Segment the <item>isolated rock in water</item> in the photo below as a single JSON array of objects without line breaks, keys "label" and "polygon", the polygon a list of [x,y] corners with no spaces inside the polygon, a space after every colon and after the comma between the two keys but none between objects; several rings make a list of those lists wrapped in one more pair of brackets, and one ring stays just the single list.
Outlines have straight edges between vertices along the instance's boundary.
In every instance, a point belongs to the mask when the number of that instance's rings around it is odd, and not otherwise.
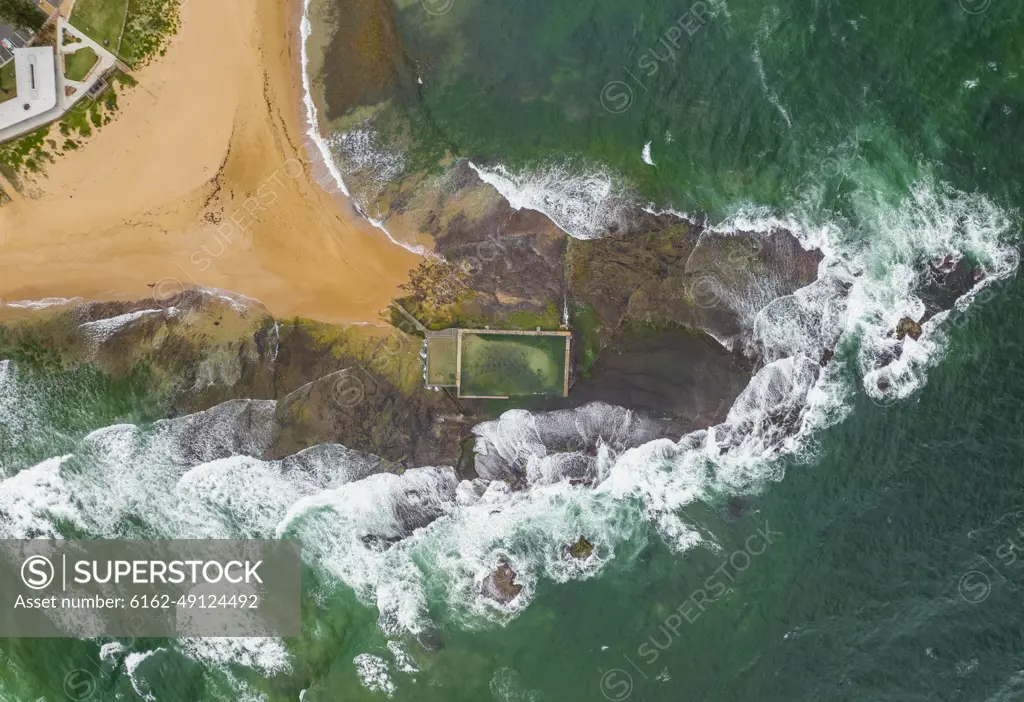
[{"label": "isolated rock in water", "polygon": [[914,340],[918,340],[922,333],[922,329],[920,324],[909,317],[903,317],[899,322],[896,329],[897,339],[902,340],[908,336]]},{"label": "isolated rock in water", "polygon": [[594,550],[593,544],[582,535],[576,542],[566,547],[567,554],[576,560],[584,560],[590,557]]},{"label": "isolated rock in water", "polygon": [[484,596],[501,604],[508,604],[518,596],[522,590],[522,586],[515,582],[516,573],[509,564],[504,563],[484,579],[481,590]]}]

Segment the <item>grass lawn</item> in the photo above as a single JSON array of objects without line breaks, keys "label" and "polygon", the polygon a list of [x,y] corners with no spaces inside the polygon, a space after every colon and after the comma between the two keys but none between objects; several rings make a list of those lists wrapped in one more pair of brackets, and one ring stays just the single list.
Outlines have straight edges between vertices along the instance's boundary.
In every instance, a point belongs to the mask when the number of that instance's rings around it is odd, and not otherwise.
[{"label": "grass lawn", "polygon": [[116,51],[125,16],[128,0],[79,0],[75,3],[70,23],[113,53]]},{"label": "grass lawn", "polygon": [[15,62],[12,60],[0,68],[0,104],[17,96],[15,77]]},{"label": "grass lawn", "polygon": [[70,80],[79,81],[84,79],[92,68],[98,61],[98,57],[95,52],[91,47],[85,46],[70,54],[64,55],[65,67],[65,77]]},{"label": "grass lawn", "polygon": [[464,334],[462,344],[462,368],[460,396],[494,396],[563,395],[567,338],[563,336],[537,336],[482,334]]},{"label": "grass lawn", "polygon": [[453,336],[446,337],[433,337],[427,341],[427,384],[434,386],[455,386],[456,382],[457,358],[457,339]]}]

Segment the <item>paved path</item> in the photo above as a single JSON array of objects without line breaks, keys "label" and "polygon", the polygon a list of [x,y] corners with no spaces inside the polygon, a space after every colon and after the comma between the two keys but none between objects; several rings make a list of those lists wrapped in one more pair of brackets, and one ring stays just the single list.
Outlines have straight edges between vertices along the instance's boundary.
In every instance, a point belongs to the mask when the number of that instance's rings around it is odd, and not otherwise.
[{"label": "paved path", "polygon": [[[25,134],[56,120],[75,107],[106,71],[113,67],[117,62],[113,54],[58,16],[57,21],[57,40],[58,44],[56,65],[57,75],[57,106],[45,113],[5,129],[0,129],[0,143]],[[61,55],[75,52],[85,46],[91,47],[100,60],[83,82],[64,79]],[[64,30],[80,40],[78,42],[64,46],[63,41]],[[75,89],[71,95],[65,95],[68,87]]]}]

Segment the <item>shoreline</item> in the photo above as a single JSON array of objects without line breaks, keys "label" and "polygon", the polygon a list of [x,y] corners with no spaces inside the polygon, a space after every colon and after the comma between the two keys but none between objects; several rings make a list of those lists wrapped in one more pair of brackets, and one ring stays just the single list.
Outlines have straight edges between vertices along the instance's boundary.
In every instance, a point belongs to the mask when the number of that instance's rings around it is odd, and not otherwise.
[{"label": "shoreline", "polygon": [[300,316],[332,323],[379,323],[380,315],[420,258],[390,240],[357,212],[352,202],[321,187],[317,172],[325,167],[310,148],[303,112],[301,37],[302,0],[236,0],[219,6],[189,2],[182,10],[182,29],[171,41],[166,55],[134,75],[140,85],[122,97],[117,117],[79,151],[48,165],[43,176],[0,210],[0,300],[18,301],[81,297],[90,300],[133,300],[170,295],[192,287],[219,288],[258,300],[278,317]]},{"label": "shoreline", "polygon": [[[314,179],[330,194],[355,216],[362,218],[385,235],[390,242],[418,256],[428,255],[428,249],[421,244],[409,243],[393,236],[383,223],[365,213],[354,201],[342,174],[331,156],[329,147],[320,128],[321,117],[326,111],[324,106],[318,102],[311,69],[312,57],[309,45],[317,29],[310,16],[314,9],[312,0],[293,0],[293,22],[289,22],[289,33],[296,33],[299,53],[297,84],[302,86],[300,118],[305,126],[306,148],[311,151],[315,148],[316,155],[325,171],[324,175]],[[331,36],[322,37],[324,45],[313,50],[323,52],[331,40]],[[322,182],[329,178],[334,193]]]}]

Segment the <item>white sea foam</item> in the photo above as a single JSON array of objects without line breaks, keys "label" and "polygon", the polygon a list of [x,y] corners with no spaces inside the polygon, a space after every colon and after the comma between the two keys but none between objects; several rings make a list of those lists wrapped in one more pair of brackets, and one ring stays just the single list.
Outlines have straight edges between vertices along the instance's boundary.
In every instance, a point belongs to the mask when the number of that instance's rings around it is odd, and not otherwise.
[{"label": "white sea foam", "polygon": [[[811,354],[818,358],[827,349],[834,349],[846,324],[847,303],[842,286],[850,281],[841,269],[834,274],[821,275],[815,282],[788,295],[780,296],[757,310],[753,318],[751,340],[753,345],[761,357],[768,361],[772,361],[801,354]],[[832,270],[827,264],[826,270]]]},{"label": "white sea foam", "polygon": [[[540,576],[560,582],[593,576],[612,560],[641,519],[634,506],[617,504],[611,495],[558,479],[558,470],[573,470],[574,463],[553,455],[550,462],[539,456],[534,462],[532,489],[517,493],[500,480],[458,483],[451,468],[420,468],[397,475],[383,474],[339,486],[296,502],[277,530],[278,537],[301,537],[311,562],[350,586],[361,600],[378,608],[380,625],[386,633],[421,632],[428,628],[426,591],[429,586],[446,601],[457,618],[470,627],[488,621],[505,622],[529,604]],[[611,446],[642,442],[646,427],[627,411],[598,406],[561,415],[587,441],[597,440],[599,430],[607,443],[596,460],[611,462]],[[502,443],[497,437],[503,431],[516,433],[518,424],[532,416],[522,411],[476,428],[482,443],[494,453],[538,450],[538,445]],[[523,589],[517,598],[504,606],[482,596],[481,582],[502,563],[511,564]],[[594,554],[580,562],[568,556],[565,549],[583,534],[594,543]],[[586,426],[604,415],[611,415],[601,426]]]},{"label": "white sea foam", "polygon": [[177,645],[182,652],[195,660],[217,667],[232,665],[241,665],[259,671],[267,676],[291,671],[289,655],[281,639],[248,637],[206,637],[204,638],[183,638],[177,640]]},{"label": "white sea foam", "polygon": [[644,146],[642,152],[642,160],[649,165],[654,166],[655,164],[652,157],[651,152],[651,148],[652,142],[648,141]]},{"label": "white sea foam", "polygon": [[782,116],[788,127],[792,128],[793,124],[788,110],[783,106],[777,92],[769,87],[761,53],[759,43],[768,41],[777,31],[782,21],[777,7],[772,6],[765,11],[758,28],[757,39],[752,50],[752,60],[757,70],[765,94],[769,101]]},{"label": "white sea foam", "polygon": [[166,651],[166,649],[160,648],[140,653],[136,652],[130,653],[125,657],[124,662],[125,669],[134,691],[139,697],[147,702],[156,702],[156,698],[151,692],[148,684],[143,677],[139,675],[139,667],[143,662],[152,657]]},{"label": "white sea foam", "polygon": [[453,506],[456,481],[452,469],[419,468],[401,475],[379,474],[332,489],[298,501],[281,521],[276,533],[278,537],[300,537],[307,546],[303,555],[353,589],[361,600],[378,608],[381,627],[388,633],[397,634],[405,630],[419,633],[425,626],[426,601],[421,573],[408,554],[415,541],[409,539],[421,523],[450,512]]},{"label": "white sea foam", "polygon": [[390,640],[387,644],[388,649],[394,659],[396,668],[402,672],[409,673],[416,673],[420,671],[414,660],[404,645],[400,641]]},{"label": "white sea foam", "polygon": [[82,301],[80,297],[70,298],[49,297],[39,300],[4,301],[0,300],[0,307],[4,306],[21,309],[25,309],[37,311],[51,307],[68,306],[76,304]]},{"label": "white sea foam", "polygon": [[138,319],[155,314],[165,314],[167,310],[159,309],[146,309],[107,318],[79,324],[79,328],[93,344],[99,344],[105,341],[119,331]]},{"label": "white sea foam", "polygon": [[318,109],[313,98],[311,80],[309,73],[309,63],[308,42],[312,32],[312,26],[309,16],[311,0],[303,0],[303,10],[300,26],[300,56],[303,90],[303,103],[306,109],[307,125],[306,136],[316,147],[335,185],[347,197],[349,193],[341,173],[331,156],[330,148],[320,133]]},{"label": "white sea foam", "polygon": [[167,538],[225,538],[242,534],[257,538],[270,537],[291,503],[302,497],[366,475],[375,470],[376,460],[335,445],[317,446],[280,461],[262,461],[255,457],[266,453],[273,437],[275,401],[230,401],[205,411],[157,423],[145,428],[126,424],[106,427],[84,436],[73,455],[46,460],[0,482],[0,534],[10,538],[59,535],[56,520],[66,520],[100,538],[130,537],[124,530],[127,523],[144,522],[155,532]]},{"label": "white sea foam", "polygon": [[397,688],[390,675],[389,667],[386,661],[380,657],[364,653],[356,656],[353,661],[361,683],[366,689],[372,692],[382,692],[388,697],[392,697],[397,690]]},{"label": "white sea foam", "polygon": [[115,641],[102,644],[100,650],[99,656],[101,661],[113,661],[119,656],[123,654],[125,650],[124,646],[119,642]]},{"label": "white sea foam", "polygon": [[[381,628],[390,635],[428,628],[427,596],[444,598],[456,619],[467,626],[507,621],[528,606],[542,577],[556,582],[591,577],[643,544],[647,523],[677,552],[715,541],[679,516],[682,508],[714,492],[745,490],[781,477],[770,457],[799,449],[813,431],[840,419],[853,388],[834,372],[821,372],[816,358],[845,339],[859,339],[864,391],[879,401],[908,396],[924,381],[924,370],[942,354],[944,313],[926,322],[921,339],[904,341],[890,362],[879,366],[880,350],[893,351],[892,331],[900,315],[921,313],[914,286],[919,263],[954,252],[969,253],[989,270],[987,284],[1014,271],[1018,259],[999,242],[1008,227],[1007,217],[982,198],[949,191],[939,196],[922,183],[907,202],[877,215],[887,239],[844,238],[839,227],[815,230],[746,209],[715,229],[769,230],[782,221],[803,241],[819,241],[828,255],[814,284],[766,305],[747,323],[767,362],[737,399],[723,423],[675,440],[650,440],[650,428],[628,410],[601,405],[547,414],[512,411],[476,427],[479,481],[458,483],[451,468],[426,468],[367,477],[364,470],[345,470],[346,455],[268,463],[251,457],[266,450],[274,403],[231,401],[210,411],[158,424],[147,433],[130,426],[110,427],[87,436],[73,464],[83,468],[61,475],[67,457],[41,463],[4,482],[0,503],[10,535],[54,535],[56,516],[86,525],[97,534],[114,535],[126,514],[143,515],[176,536],[300,536],[312,563],[353,589],[361,601],[379,608]],[[503,562],[513,566],[522,592],[505,606],[482,597],[481,582]],[[565,548],[581,535],[594,543],[594,555],[581,562],[567,556]],[[525,477],[525,490],[512,490],[505,481],[513,472]],[[889,381],[885,397],[874,395],[883,372]]]},{"label": "white sea foam", "polygon": [[61,466],[72,457],[68,455],[48,459],[0,482],[0,538],[9,539],[40,538],[60,538],[60,533],[54,525],[55,520],[64,519],[72,523],[77,522],[79,515],[72,493],[61,476]]},{"label": "white sea foam", "polygon": [[407,243],[394,236],[387,227],[380,212],[374,217],[368,213],[369,206],[388,185],[399,178],[405,167],[404,154],[389,150],[380,142],[368,125],[361,128],[331,135],[323,140],[330,150],[332,160],[336,153],[342,166],[337,169],[345,176],[354,178],[364,185],[372,184],[375,189],[372,193],[364,191],[350,195],[356,211],[375,227],[382,231],[391,242],[418,255],[429,255],[429,250],[421,245]]},{"label": "white sea foam", "polygon": [[[669,545],[678,550],[690,549],[708,538],[679,517],[680,509],[714,491],[745,490],[782,477],[771,458],[781,452],[802,452],[815,431],[843,418],[853,388],[833,370],[822,372],[817,359],[846,340],[858,340],[864,373],[860,390],[881,401],[893,401],[914,392],[924,381],[924,372],[943,354],[945,312],[926,322],[920,340],[906,339],[887,363],[877,346],[894,347],[893,331],[902,314],[920,315],[923,308],[916,291],[922,266],[952,253],[968,254],[986,267],[986,285],[1015,271],[1018,257],[1002,242],[1009,230],[1009,217],[982,196],[967,194],[923,180],[900,205],[886,207],[880,202],[862,203],[864,220],[873,211],[869,227],[888,236],[864,239],[846,234],[840,226],[806,228],[794,217],[776,217],[762,211],[744,209],[715,231],[771,231],[783,225],[807,245],[818,244],[826,254],[815,283],[788,296],[769,301],[745,320],[767,363],[738,398],[722,425],[690,434],[678,442],[660,440],[617,451],[603,446],[597,458],[599,483],[594,491],[565,484],[564,466],[578,459],[551,436],[553,423],[560,426],[567,421],[562,413],[536,415],[516,410],[478,427],[478,469],[484,478],[499,480],[501,464],[520,466],[530,489],[518,493],[495,481],[484,487],[460,484],[458,505],[449,517],[425,530],[418,549],[446,555],[434,561],[448,577],[446,585],[451,606],[481,617],[494,610],[511,616],[529,602],[537,578],[565,579],[585,576],[586,571],[574,572],[556,544],[571,542],[574,532],[597,536],[600,555],[604,536],[612,546],[636,535],[630,528],[616,535],[602,530],[613,510],[628,510],[634,501]],[[524,592],[505,608],[481,602],[475,585],[502,561],[514,567]],[[585,424],[597,414],[617,411],[606,407],[578,415],[573,421]],[[883,396],[878,396],[877,376],[884,373],[891,379]]]},{"label": "white sea foam", "polygon": [[469,164],[481,179],[496,189],[514,209],[530,209],[543,213],[569,235],[582,239],[596,238],[623,227],[629,206],[622,183],[608,171],[596,168],[577,167],[567,164],[552,164],[529,170],[515,172],[501,165],[484,168],[471,162]]},{"label": "white sea foam", "polygon": [[[344,180],[344,176],[334,159],[330,145],[320,132],[319,112],[312,94],[312,84],[309,68],[308,42],[313,29],[309,16],[311,0],[303,0],[303,12],[300,24],[300,56],[303,90],[303,102],[306,112],[307,129],[306,136],[315,147],[330,176],[331,182],[319,184],[330,192],[330,185],[334,186],[347,197],[351,198],[350,192]],[[422,247],[408,244],[397,239],[389,232],[380,220],[369,217],[355,202],[362,215],[374,226],[383,231],[391,242],[415,253],[422,255],[425,251]],[[384,159],[384,164],[389,167],[400,165],[400,157],[393,154]]]},{"label": "white sea foam", "polygon": [[[24,437],[27,432],[30,410],[22,400],[18,394],[15,366],[8,360],[1,360],[0,365],[0,430],[8,432],[12,436]],[[0,478],[6,477],[15,467],[6,465],[11,459],[5,456],[0,456]]]},{"label": "white sea foam", "polygon": [[[191,292],[198,293],[204,297],[228,303],[232,310],[243,316],[256,307],[265,307],[264,303],[259,299],[239,293],[215,287],[200,285],[191,285],[183,289]],[[172,315],[181,314],[182,310],[172,306],[162,310]]]},{"label": "white sea foam", "polygon": [[270,702],[265,692],[251,688],[250,682],[251,676],[247,675],[243,678],[232,670],[221,667],[222,679],[217,676],[208,676],[204,681],[210,698],[216,700],[223,700],[227,702]]},{"label": "white sea foam", "polygon": [[403,242],[394,237],[390,231],[385,225],[383,221],[374,218],[368,215],[357,207],[362,215],[374,226],[382,231],[391,242],[416,254],[425,256],[430,254],[431,252],[421,245],[414,245]]},{"label": "white sea foam", "polygon": [[522,677],[516,670],[508,667],[503,667],[496,670],[490,682],[489,687],[495,702],[537,702],[542,698],[538,691],[524,689]]},{"label": "white sea foam", "polygon": [[324,140],[333,153],[340,152],[348,175],[358,173],[363,180],[371,181],[380,188],[384,188],[401,174],[405,167],[405,160],[402,154],[388,150],[381,145],[369,127],[357,129],[332,135]]},{"label": "white sea foam", "polygon": [[[930,181],[921,181],[901,204],[887,207],[880,201],[862,203],[862,219],[875,218],[867,225],[888,236],[863,239],[845,233],[840,226],[805,228],[793,217],[777,218],[763,211],[743,210],[715,231],[772,231],[783,225],[807,245],[818,244],[826,254],[815,283],[788,296],[769,301],[745,319],[767,362],[733,405],[724,424],[691,434],[676,442],[662,440],[600,455],[597,489],[574,492],[556,482],[566,449],[552,453],[551,426],[565,424],[563,413],[535,415],[520,411],[507,412],[501,419],[478,426],[478,469],[484,478],[500,478],[491,458],[498,454],[506,465],[519,465],[531,485],[525,496],[492,483],[482,494],[493,511],[468,542],[456,541],[443,552],[459,554],[444,565],[444,573],[457,573],[472,563],[478,578],[500,562],[509,562],[523,578],[522,600],[529,601],[533,579],[541,575],[557,580],[558,569],[514,538],[530,513],[549,524],[567,521],[567,514],[609,514],[611,505],[621,509],[638,499],[645,515],[669,545],[678,550],[689,549],[707,539],[679,517],[680,509],[713,491],[746,489],[782,477],[770,458],[782,452],[802,452],[814,431],[843,418],[850,393],[856,391],[834,372],[822,372],[817,359],[845,340],[858,339],[863,370],[861,391],[887,403],[909,395],[924,383],[924,372],[941,357],[945,343],[942,329],[948,314],[940,313],[924,324],[920,340],[906,339],[887,363],[877,346],[894,350],[893,330],[902,315],[919,316],[924,309],[915,289],[924,265],[953,253],[969,255],[986,267],[986,285],[1015,272],[1019,258],[1003,241],[1010,229],[1007,215],[982,196],[962,193]],[[571,532],[534,531],[530,543],[556,544]],[[472,523],[471,511],[461,506],[445,531],[450,536],[461,531],[460,522]],[[877,377],[886,373],[888,389],[879,392]],[[582,534],[602,534],[600,526],[588,524]],[[560,506],[549,501],[555,484]],[[463,588],[463,602],[473,593]]]},{"label": "white sea foam", "polygon": [[755,44],[752,54],[752,60],[757,68],[760,79],[767,98],[780,114],[782,116],[788,127],[792,128],[792,121],[788,112],[781,102],[776,92],[768,86],[767,80],[759,47]]}]

